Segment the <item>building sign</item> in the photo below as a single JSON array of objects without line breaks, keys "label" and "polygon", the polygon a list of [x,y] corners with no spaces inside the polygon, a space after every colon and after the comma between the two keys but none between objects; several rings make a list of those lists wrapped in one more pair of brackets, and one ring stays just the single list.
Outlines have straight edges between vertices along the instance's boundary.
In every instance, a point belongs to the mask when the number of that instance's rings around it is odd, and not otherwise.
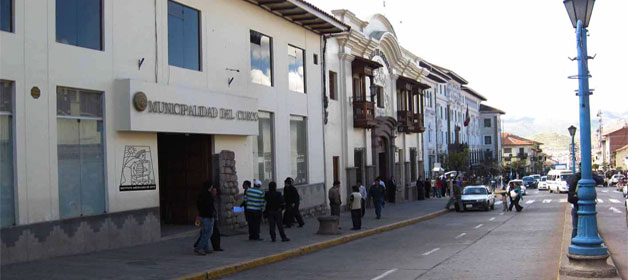
[{"label": "building sign", "polygon": [[173,85],[167,85],[135,80],[121,80],[120,88],[124,88],[126,95],[124,105],[115,107],[119,111],[115,113],[120,120],[119,130],[130,131],[208,134],[254,136],[259,133],[258,120],[258,106],[257,99],[249,97],[245,94],[236,92],[222,93],[204,89],[196,89]]},{"label": "building sign", "polygon": [[120,185],[120,191],[131,191],[152,190],[156,190],[156,185],[151,151],[149,146],[125,146],[122,167],[122,171]]}]

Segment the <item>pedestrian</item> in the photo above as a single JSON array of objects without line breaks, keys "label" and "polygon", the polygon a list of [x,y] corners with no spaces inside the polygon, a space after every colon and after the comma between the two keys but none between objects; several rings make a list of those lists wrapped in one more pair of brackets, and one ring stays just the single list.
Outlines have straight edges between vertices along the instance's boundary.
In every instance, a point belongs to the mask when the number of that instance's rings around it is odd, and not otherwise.
[{"label": "pedestrian", "polygon": [[[453,195],[452,196],[453,192],[454,185],[452,180],[448,178],[446,181],[447,185],[447,189],[449,193],[449,197],[450,197],[447,204],[446,205],[445,209],[449,210],[452,205],[456,206],[455,205],[455,199]],[[456,210],[458,210],[457,208]]]},{"label": "pedestrian", "polygon": [[379,219],[381,218],[381,212],[383,205],[384,199],[385,201],[386,190],[382,184],[381,183],[381,178],[377,177],[375,181],[371,187],[369,191],[369,197],[373,198],[374,207],[375,205],[375,210],[376,218]]},{"label": "pedestrian", "polygon": [[300,196],[297,189],[294,185],[294,181],[291,177],[287,177],[284,181],[284,185],[283,196],[285,200],[286,206],[283,222],[289,229],[295,221],[295,218],[298,223],[298,227],[304,227],[304,221],[301,215],[299,210],[300,200]]},{"label": "pedestrian", "polygon": [[517,184],[513,184],[515,185],[511,188],[510,194],[511,198],[511,203],[509,207],[509,211],[512,211],[512,207],[515,206],[517,212],[521,212],[523,208],[519,203],[522,197],[521,185]]},{"label": "pedestrian", "polygon": [[362,218],[365,214],[366,202],[366,200],[368,196],[366,188],[361,182],[358,182],[359,187],[359,191],[361,195],[361,216]]},{"label": "pedestrian", "polygon": [[[247,180],[246,179],[243,183],[243,187],[244,193],[243,191],[243,196],[245,199],[247,188],[248,190],[251,186],[251,182]],[[248,224],[249,220],[249,214],[246,208],[246,202],[244,198],[240,206],[244,208],[245,219],[247,222]]]},{"label": "pedestrian", "polygon": [[[215,205],[212,201],[212,206],[214,210],[215,215],[214,216],[214,221],[212,230],[212,234],[210,238],[211,246],[212,244],[213,251],[225,251],[221,248],[220,241],[220,233],[218,225],[218,218],[217,213],[215,210]],[[210,192],[212,196],[213,200],[215,200],[217,196],[217,189],[214,187],[212,187]],[[199,235],[194,245],[195,249],[196,248],[201,238],[202,234],[200,232]]]},{"label": "pedestrian", "polygon": [[195,244],[194,252],[199,255],[205,255],[212,252],[209,249],[209,240],[212,234],[216,212],[214,205],[214,200],[211,193],[213,188],[210,181],[206,181],[202,186],[197,198],[198,222],[201,228],[199,238]]},{"label": "pedestrian", "polygon": [[396,182],[393,176],[392,175],[389,181],[389,186],[387,190],[388,190],[389,195],[389,199],[388,201],[392,203],[395,203],[396,197]]},{"label": "pedestrian", "polygon": [[424,181],[419,177],[416,182],[417,194],[417,200],[422,200],[423,198],[421,196],[421,190],[425,189],[424,188]]},{"label": "pedestrian", "polygon": [[340,182],[337,180],[333,182],[333,185],[328,194],[330,207],[331,215],[334,216],[340,216],[341,197],[340,192]]},{"label": "pedestrian", "polygon": [[429,199],[430,197],[431,187],[432,189],[431,184],[430,184],[426,182],[423,183],[423,184],[425,191],[425,195],[426,199]]},{"label": "pedestrian", "polygon": [[442,190],[442,181],[439,179],[438,178],[435,182],[436,190],[436,194],[438,198],[439,198],[443,197]]},{"label": "pedestrian", "polygon": [[351,215],[353,224],[352,230],[357,230],[361,229],[362,206],[362,197],[359,186],[352,186],[352,193],[349,198],[348,206],[351,211]]},{"label": "pedestrian", "polygon": [[508,209],[508,192],[503,192],[501,195],[502,202],[503,206],[503,211],[507,211]]},{"label": "pedestrian", "polygon": [[249,220],[248,224],[249,236],[249,240],[254,240],[259,241],[264,240],[260,236],[260,229],[262,217],[262,211],[264,208],[265,201],[264,198],[264,193],[261,189],[262,182],[256,179],[252,188],[247,189],[245,196],[246,208],[249,213]]},{"label": "pedestrian", "polygon": [[272,243],[276,241],[276,235],[275,228],[277,227],[283,243],[291,240],[286,236],[283,228],[282,217],[282,210],[285,206],[284,199],[283,195],[277,191],[276,183],[273,181],[269,183],[269,190],[265,193],[264,198],[266,203],[266,207],[265,212],[268,218],[269,226],[269,231]]}]

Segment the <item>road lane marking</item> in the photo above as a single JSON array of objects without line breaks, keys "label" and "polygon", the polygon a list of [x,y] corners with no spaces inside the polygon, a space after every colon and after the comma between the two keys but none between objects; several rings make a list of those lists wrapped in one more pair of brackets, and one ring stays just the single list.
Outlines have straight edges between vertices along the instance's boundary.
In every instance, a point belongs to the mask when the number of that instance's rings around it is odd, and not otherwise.
[{"label": "road lane marking", "polygon": [[602,190],[603,193],[608,193],[608,190]]},{"label": "road lane marking", "polygon": [[610,207],[609,210],[610,210],[617,214],[621,214],[622,212],[614,207]]},{"label": "road lane marking", "polygon": [[503,216],[504,214],[506,214],[502,212],[502,213],[499,214]]},{"label": "road lane marking", "polygon": [[598,203],[604,203],[604,200],[603,199],[599,199],[598,197],[597,202]]},{"label": "road lane marking", "polygon": [[616,203],[622,203],[618,200],[614,199],[609,199],[610,202],[614,203],[618,204]]},{"label": "road lane marking", "polygon": [[567,199],[560,199],[560,203],[564,203],[567,202]]},{"label": "road lane marking", "polygon": [[494,203],[496,204],[494,205],[500,205],[504,202],[500,201],[498,201]]},{"label": "road lane marking", "polygon": [[534,194],[538,194],[540,192],[538,190],[534,192]]},{"label": "road lane marking", "polygon": [[547,203],[551,203],[552,199],[544,199],[542,202],[542,203],[547,204]]},{"label": "road lane marking", "polygon": [[457,239],[458,239],[466,235],[466,233],[462,233],[456,237],[454,238]]},{"label": "road lane marking", "polygon": [[382,279],[390,274],[391,274],[398,270],[399,269],[395,268],[385,272],[382,274],[376,277],[371,279],[372,280],[378,280]]},{"label": "road lane marking", "polygon": [[478,229],[484,225],[482,224],[480,224],[476,226],[475,229]]},{"label": "road lane marking", "polygon": [[530,200],[525,203],[527,204],[531,204],[535,202],[535,200]]},{"label": "road lane marking", "polygon": [[440,250],[440,248],[436,248],[434,249],[433,249],[429,251],[422,254],[423,256],[427,256],[439,250]]},{"label": "road lane marking", "polygon": [[496,219],[496,217],[493,217],[488,220],[491,221],[492,221]]}]

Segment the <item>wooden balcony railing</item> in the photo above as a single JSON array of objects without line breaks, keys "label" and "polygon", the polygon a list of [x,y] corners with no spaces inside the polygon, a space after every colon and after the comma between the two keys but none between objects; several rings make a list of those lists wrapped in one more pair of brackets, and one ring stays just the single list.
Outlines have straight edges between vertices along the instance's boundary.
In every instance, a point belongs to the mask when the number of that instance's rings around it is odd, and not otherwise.
[{"label": "wooden balcony railing", "polygon": [[353,101],[354,128],[373,128],[376,126],[375,113],[375,103],[370,101]]},{"label": "wooden balcony railing", "polygon": [[409,133],[420,133],[425,131],[422,114],[415,113],[408,111],[397,111],[397,119],[400,124],[400,128],[402,132]]}]

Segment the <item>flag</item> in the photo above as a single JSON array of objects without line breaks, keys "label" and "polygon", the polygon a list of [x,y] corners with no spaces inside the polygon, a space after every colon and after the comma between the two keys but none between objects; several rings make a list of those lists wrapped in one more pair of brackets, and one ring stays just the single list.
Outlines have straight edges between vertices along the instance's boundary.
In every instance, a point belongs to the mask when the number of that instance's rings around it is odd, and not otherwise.
[{"label": "flag", "polygon": [[466,114],[464,124],[465,127],[469,125],[470,120],[469,111],[468,104],[467,107]]}]

